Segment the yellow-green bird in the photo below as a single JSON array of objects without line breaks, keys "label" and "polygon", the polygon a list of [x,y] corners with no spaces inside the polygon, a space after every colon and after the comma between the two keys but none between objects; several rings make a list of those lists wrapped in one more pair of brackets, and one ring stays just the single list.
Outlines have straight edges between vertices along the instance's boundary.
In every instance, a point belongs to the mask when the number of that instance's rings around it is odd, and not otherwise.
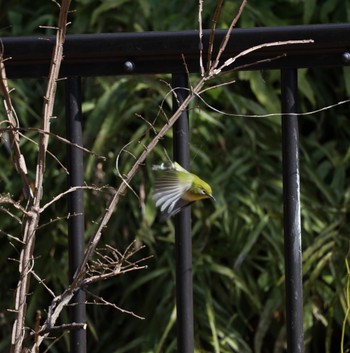
[{"label": "yellow-green bird", "polygon": [[152,169],[160,173],[156,178],[153,198],[157,207],[160,207],[161,215],[161,220],[165,220],[179,212],[185,207],[198,200],[209,198],[214,199],[210,185],[201,179],[196,175],[189,172],[176,162],[172,162],[170,166],[160,165],[154,165]]}]

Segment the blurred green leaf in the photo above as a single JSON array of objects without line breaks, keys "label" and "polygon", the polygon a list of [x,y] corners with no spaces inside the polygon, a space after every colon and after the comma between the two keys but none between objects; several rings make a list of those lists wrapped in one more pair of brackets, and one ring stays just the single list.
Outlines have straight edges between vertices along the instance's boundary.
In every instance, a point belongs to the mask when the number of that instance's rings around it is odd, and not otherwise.
[{"label": "blurred green leaf", "polygon": [[316,0],[306,0],[308,1],[304,1],[304,13],[303,22],[306,24],[310,23],[311,21],[312,16],[314,15],[314,11],[316,6]]}]

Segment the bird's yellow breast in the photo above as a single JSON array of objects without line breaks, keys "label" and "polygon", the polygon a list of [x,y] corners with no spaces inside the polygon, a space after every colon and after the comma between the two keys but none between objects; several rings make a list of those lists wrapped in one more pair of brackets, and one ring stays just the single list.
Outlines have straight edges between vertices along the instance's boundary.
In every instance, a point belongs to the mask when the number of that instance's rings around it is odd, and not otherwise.
[{"label": "bird's yellow breast", "polygon": [[184,200],[189,201],[191,202],[196,201],[203,199],[209,198],[209,196],[207,195],[194,193],[189,190],[183,194],[181,198]]}]

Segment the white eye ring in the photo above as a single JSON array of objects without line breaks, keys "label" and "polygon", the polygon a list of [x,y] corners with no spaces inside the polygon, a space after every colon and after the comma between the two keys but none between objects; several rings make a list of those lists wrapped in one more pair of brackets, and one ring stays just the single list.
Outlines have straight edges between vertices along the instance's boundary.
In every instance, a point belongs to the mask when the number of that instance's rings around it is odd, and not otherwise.
[{"label": "white eye ring", "polygon": [[200,190],[201,194],[206,195],[206,191],[203,189]]}]

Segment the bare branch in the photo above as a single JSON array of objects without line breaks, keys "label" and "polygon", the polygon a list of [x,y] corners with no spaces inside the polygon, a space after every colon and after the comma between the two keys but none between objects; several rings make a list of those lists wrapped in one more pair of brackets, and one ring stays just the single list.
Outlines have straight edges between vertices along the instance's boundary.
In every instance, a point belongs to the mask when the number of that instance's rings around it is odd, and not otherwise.
[{"label": "bare branch", "polygon": [[[75,292],[81,289],[86,291],[87,284],[91,283],[86,276],[87,272],[87,268],[84,268],[74,279],[70,286],[60,295],[55,297],[52,301],[50,306],[49,306],[47,318],[41,328],[41,330],[46,333],[39,336],[37,344],[38,346],[49,333],[52,326],[53,328],[61,312],[70,302]],[[141,266],[138,266],[138,263],[148,258],[144,258],[133,262],[129,261],[130,257],[137,253],[139,251],[144,248],[143,246],[138,248],[135,247],[135,240],[126,249],[122,255],[117,249],[107,245],[102,251],[99,251],[101,262],[96,261],[94,266],[98,266],[101,264],[100,269],[103,270],[103,266],[109,270],[113,270],[118,266],[123,267],[123,263],[125,263],[125,267],[128,271],[141,269]],[[107,303],[117,309],[137,317],[142,318],[133,313],[117,307],[116,305],[109,303],[101,298],[96,297],[106,305]],[[115,276],[119,273],[116,271]]]},{"label": "bare branch", "polygon": [[19,138],[18,134],[13,128],[19,127],[19,123],[14,107],[13,107],[10,95],[10,91],[8,86],[6,73],[3,56],[3,50],[1,50],[0,55],[0,89],[4,97],[4,104],[10,126],[8,130],[12,147],[14,152],[14,163],[17,171],[21,176],[23,188],[23,192],[26,198],[33,197],[32,193],[27,176],[27,172],[26,163],[24,157],[21,152],[19,142]]},{"label": "bare branch", "polygon": [[64,331],[68,331],[82,329],[86,330],[87,326],[87,324],[81,323],[71,323],[67,324],[63,324],[58,326],[54,326],[49,328],[42,329],[36,332],[30,332],[27,338],[31,338],[37,334],[39,336],[37,337],[42,336],[49,333],[49,334],[53,334],[60,333]]},{"label": "bare branch", "polygon": [[41,124],[41,130],[45,132],[45,134],[40,134],[39,139],[39,147],[37,163],[37,170],[35,182],[36,196],[37,207],[42,197],[43,189],[43,179],[46,163],[46,154],[49,138],[46,132],[50,132],[50,121],[53,115],[54,102],[56,94],[57,80],[59,76],[59,72],[63,56],[63,46],[65,39],[66,28],[68,12],[70,4],[70,0],[65,0],[61,3],[56,39],[56,43],[53,54],[50,67],[49,79],[44,99],[43,112],[43,118]]},{"label": "bare branch", "polygon": [[96,300],[90,304],[98,305],[102,305],[111,307],[117,310],[135,317],[139,319],[144,320],[145,318],[138,315],[131,311],[129,311],[117,306],[116,304],[108,302],[103,298],[99,296],[97,296],[91,292],[85,289],[85,292]]},{"label": "bare branch", "polygon": [[[67,174],[69,174],[67,169],[53,153],[48,150],[47,151],[47,152],[59,165],[66,173]],[[38,146],[38,143],[21,132],[18,133],[25,139]],[[22,129],[18,129],[18,131],[20,130]]]},{"label": "bare branch", "polygon": [[51,26],[39,25],[39,28],[44,29],[50,29],[57,30],[60,28],[58,27]]},{"label": "bare branch", "polygon": [[213,16],[211,30],[209,40],[208,56],[207,69],[209,71],[211,67],[212,63],[212,57],[214,41],[215,34],[217,22],[219,18],[222,8],[223,4],[223,0],[218,0],[215,11]]},{"label": "bare branch", "polygon": [[149,125],[151,129],[154,133],[156,136],[157,132],[153,124],[147,120],[140,114],[135,113],[135,117],[136,116],[142,119],[145,123]]},{"label": "bare branch", "polygon": [[122,274],[132,271],[148,268],[146,265],[140,266],[138,264],[147,260],[153,256],[145,257],[141,259],[134,261],[128,261],[131,257],[144,248],[144,246],[139,247],[135,247],[136,240],[127,247],[127,248],[123,254],[122,254],[116,249],[108,245],[107,246],[99,250],[94,251],[98,256],[97,260],[92,261],[91,265],[88,265],[87,270],[87,278],[83,282],[84,287],[89,284],[107,279]]},{"label": "bare branch", "polygon": [[[50,131],[44,131],[38,128],[19,128],[21,127],[12,128],[6,127],[8,128],[2,128],[1,127],[0,132],[7,132],[10,130],[18,131],[21,136],[25,139],[33,143],[38,146],[38,143],[21,132],[34,131],[42,134],[46,134],[53,137],[58,140],[66,144],[77,148],[104,161],[106,160],[106,157],[99,155],[88,149],[84,147],[70,141]],[[65,172],[67,174],[69,174],[67,169],[60,161],[51,151],[47,150],[47,152],[60,166]],[[5,121],[0,122],[0,125],[5,122],[9,122],[7,120]]]},{"label": "bare branch", "polygon": [[201,74],[201,77],[204,77],[205,72],[203,62],[203,24],[202,20],[203,6],[203,0],[199,0],[198,22],[199,24],[199,62]]},{"label": "bare branch", "polygon": [[[31,268],[31,259],[33,254],[35,241],[36,232],[40,217],[39,209],[43,193],[43,182],[46,162],[48,142],[48,134],[39,134],[39,140],[37,164],[35,180],[35,190],[30,204],[31,208],[25,219],[23,240],[24,244],[21,251],[19,267],[20,277],[16,290],[15,308],[16,312],[16,318],[13,327],[11,341],[11,353],[20,353],[22,350],[22,346],[24,335],[24,326],[27,307],[27,297]],[[58,22],[58,29],[56,37],[56,42],[51,61],[47,90],[44,98],[43,111],[43,115],[41,123],[41,131],[50,132],[50,120],[52,116],[60,67],[63,56],[63,46],[65,39],[67,17],[70,4],[70,0],[62,0]],[[25,176],[24,164],[19,162],[19,170],[21,176]],[[25,184],[29,189],[26,191],[31,192],[29,184],[26,180]],[[9,111],[13,111],[12,106],[8,105]],[[12,123],[13,127],[17,127],[16,123]],[[17,161],[21,161],[20,153]],[[10,122],[13,117],[9,116]]]},{"label": "bare branch", "polygon": [[12,213],[7,209],[1,206],[0,207],[0,211],[1,211],[7,214],[12,218],[16,220],[19,224],[22,224],[22,220],[18,217]]},{"label": "bare branch", "polygon": [[211,76],[211,72],[215,69],[216,69],[219,63],[219,61],[222,55],[226,48],[228,42],[231,35],[232,31],[241,15],[244,8],[246,4],[247,0],[243,0],[241,4],[237,13],[232,21],[222,42],[219,48],[219,50],[214,62],[210,67],[208,71],[208,75]]},{"label": "bare branch", "polygon": [[6,232],[1,229],[0,228],[0,233],[22,244],[24,244],[24,242],[20,239],[19,238],[12,235],[7,232]]},{"label": "bare branch", "polygon": [[[62,333],[59,337],[55,337],[53,341],[48,345],[45,351],[42,352],[45,353],[51,352],[50,351],[51,349],[56,343],[57,342],[64,336],[66,331]],[[35,353],[38,353],[36,350]]]},{"label": "bare branch", "polygon": [[[136,140],[133,140],[131,141],[122,147],[116,158],[116,170],[119,177],[124,181],[127,186],[132,192],[136,197],[139,201],[139,196],[137,193],[130,185],[125,179],[121,173],[119,167],[119,160],[122,153],[122,152],[126,151],[126,149],[129,145],[133,144]],[[136,159],[134,155],[133,157]]]},{"label": "bare branch", "polygon": [[208,77],[209,79],[213,76],[217,75],[226,67],[227,67],[236,61],[237,59],[250,53],[266,47],[279,46],[287,45],[312,43],[315,42],[311,39],[307,39],[303,40],[296,40],[280,41],[268,43],[265,43],[260,45],[254,46],[243,51],[234,57],[231,58],[227,60],[218,68],[212,68]]},{"label": "bare branch", "polygon": [[9,194],[5,195],[1,195],[0,193],[0,204],[8,204],[12,205],[15,208],[20,211],[24,214],[27,214],[26,210],[20,205],[20,203],[12,199]]},{"label": "bare branch", "polygon": [[205,92],[209,90],[210,90],[221,87],[225,86],[230,85],[236,82],[236,80],[233,80],[229,81],[217,84],[213,86],[208,87],[202,90],[197,94],[200,95]]},{"label": "bare branch", "polygon": [[234,69],[232,70],[227,70],[223,73],[227,73],[233,71],[237,71],[249,68],[250,67],[254,66],[257,64],[272,62],[272,61],[280,59],[287,56],[286,52],[282,54],[274,57],[268,58],[254,61],[254,62],[234,67]]},{"label": "bare branch", "polygon": [[38,212],[41,213],[43,212],[50,206],[54,203],[56,202],[64,196],[77,190],[85,189],[88,190],[101,191],[108,188],[110,189],[114,189],[111,187],[105,186],[101,187],[93,186],[74,186],[56,196],[50,201],[41,207]]},{"label": "bare branch", "polygon": [[[337,103],[330,105],[311,111],[310,111],[303,113],[283,113],[277,112],[279,113],[257,114],[245,114],[231,113],[220,110],[214,107],[207,102],[205,100],[200,94],[197,94],[197,98],[204,103],[204,105],[213,111],[214,111],[220,114],[232,117],[258,118],[262,118],[269,117],[290,115],[295,116],[306,116],[316,114],[322,111],[329,110],[338,106],[350,103],[350,99],[345,100],[337,102]],[[204,92],[204,89],[203,91],[200,92]]]},{"label": "bare branch", "polygon": [[50,221],[46,223],[42,224],[41,225],[37,227],[37,231],[38,230],[56,222],[64,220],[68,220],[69,218],[83,215],[83,213],[75,213],[71,214],[69,213],[65,216],[59,217],[53,218],[55,219],[50,219]]},{"label": "bare branch", "polygon": [[54,293],[44,282],[46,280],[42,280],[35,272],[35,271],[32,270],[31,272],[36,280],[38,281],[38,283],[43,285],[45,289],[49,292],[52,297],[54,298],[56,297]]},{"label": "bare branch", "polygon": [[60,141],[66,144],[77,148],[83,151],[100,159],[105,160],[106,160],[106,157],[99,155],[88,149],[82,146],[72,142],[65,138],[54,133],[50,131],[46,131],[41,129],[35,128],[28,128],[22,130],[32,131],[36,131],[40,133],[41,134],[43,134],[51,136]]}]

